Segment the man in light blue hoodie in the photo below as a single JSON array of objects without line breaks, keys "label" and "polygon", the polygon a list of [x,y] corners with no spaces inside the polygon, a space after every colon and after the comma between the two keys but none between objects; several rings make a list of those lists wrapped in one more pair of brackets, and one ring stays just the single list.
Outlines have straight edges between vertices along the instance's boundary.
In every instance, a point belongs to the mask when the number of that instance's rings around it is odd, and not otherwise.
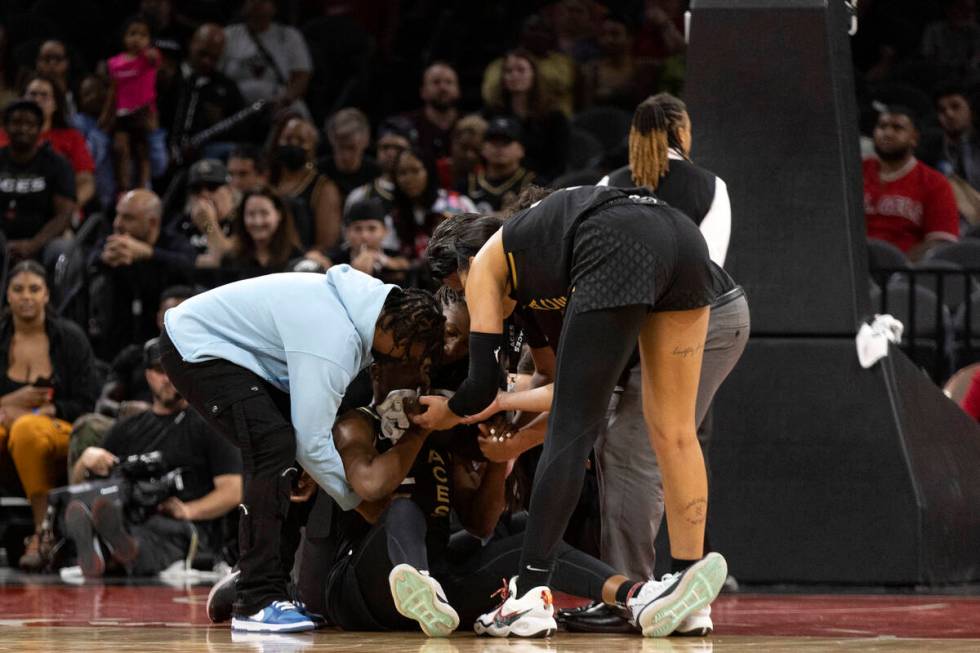
[{"label": "man in light blue hoodie", "polygon": [[166,312],[161,343],[162,363],[175,387],[195,409],[242,450],[244,469],[244,492],[239,539],[240,567],[232,629],[256,632],[294,632],[315,627],[308,614],[288,601],[287,576],[280,559],[280,543],[295,473],[294,460],[345,510],[355,508],[361,501],[347,481],[341,460],[334,446],[331,429],[347,385],[375,359],[423,360],[442,351],[444,320],[438,303],[429,293],[385,284],[342,264],[323,274],[297,273],[274,274],[226,285],[197,296]]}]

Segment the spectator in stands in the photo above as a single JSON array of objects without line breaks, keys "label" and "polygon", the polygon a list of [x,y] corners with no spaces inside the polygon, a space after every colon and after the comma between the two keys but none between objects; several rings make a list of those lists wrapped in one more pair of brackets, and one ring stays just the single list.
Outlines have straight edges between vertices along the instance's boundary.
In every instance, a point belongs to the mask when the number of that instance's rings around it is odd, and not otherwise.
[{"label": "spectator in stands", "polygon": [[938,65],[947,68],[947,72],[959,76],[966,76],[971,72],[975,72],[980,61],[980,27],[976,20],[976,5],[974,0],[944,0],[945,18],[927,26],[922,36],[921,47],[923,56]]},{"label": "spectator in stands", "polygon": [[422,259],[433,229],[448,216],[459,213],[475,212],[476,208],[468,197],[457,192],[439,188],[438,179],[432,166],[425,163],[422,153],[415,148],[401,151],[395,161],[395,188],[392,217],[399,250],[403,256],[413,261]]},{"label": "spectator in stands", "polygon": [[65,119],[70,122],[75,114],[79,109],[70,79],[70,61],[65,43],[57,39],[50,39],[45,41],[40,45],[35,62],[35,70],[40,74],[56,82],[63,93],[65,101],[64,108]]},{"label": "spectator in stands", "polygon": [[466,181],[459,189],[467,195],[475,204],[480,213],[489,213],[499,211],[506,205],[516,199],[524,189],[532,183],[535,177],[534,173],[521,166],[525,151],[521,141],[522,137],[520,124],[511,117],[499,117],[491,120],[486,130],[481,150],[485,166],[483,170],[469,174]]},{"label": "spectator in stands", "polygon": [[220,66],[223,73],[236,82],[246,102],[273,99],[278,109],[288,109],[307,117],[309,113],[304,100],[312,73],[312,60],[307,46],[300,32],[294,28],[274,22],[277,6],[275,0],[246,0],[242,12],[244,23],[231,25],[225,29],[226,45]]},{"label": "spectator in stands", "polygon": [[893,243],[914,261],[921,259],[927,250],[941,244],[959,240],[959,219],[951,185],[941,174],[918,160],[913,153],[918,142],[919,134],[914,113],[905,107],[892,106],[879,115],[873,134],[876,157],[867,159],[863,163],[865,214],[868,237],[881,239]]},{"label": "spectator in stands", "polygon": [[365,153],[370,143],[370,124],[365,114],[356,108],[345,108],[335,113],[327,122],[325,131],[331,148],[330,155],[318,163],[319,170],[338,185],[342,203],[351,191],[373,181],[382,172],[376,162]]},{"label": "spectator in stands", "polygon": [[[210,428],[176,391],[161,365],[159,344],[154,337],[143,348],[144,375],[153,397],[151,409],[119,421],[107,432],[103,446],[86,448],[71,470],[72,483],[82,482],[89,476],[106,476],[120,460],[132,455],[160,452],[168,469],[181,468],[183,483],[176,496],[167,499],[143,523],[135,523],[128,517],[118,496],[100,496],[89,507],[75,499],[67,506],[65,514],[66,532],[76,547],[84,576],[90,578],[102,577],[106,570],[105,550],[131,576],[153,575],[194,553],[194,541],[199,538],[196,553],[219,554],[223,543],[221,519],[242,501],[242,465],[240,453],[228,440]],[[102,543],[97,546],[93,541],[95,537]]]},{"label": "spectator in stands", "polygon": [[72,126],[82,134],[94,164],[95,199],[100,208],[111,207],[115,191],[115,176],[113,168],[112,145],[110,138],[99,126],[99,119],[105,103],[109,87],[104,77],[93,74],[82,79],[79,89],[79,102],[78,109],[71,122]]},{"label": "spectator in stands", "polygon": [[19,95],[16,88],[16,78],[17,68],[12,55],[12,50],[5,25],[0,24],[0,106],[5,106]]},{"label": "spectator in stands", "polygon": [[114,162],[118,188],[124,191],[133,188],[146,188],[151,178],[150,135],[159,128],[156,90],[157,74],[162,62],[161,52],[152,45],[149,21],[145,17],[137,16],[127,19],[123,26],[123,51],[107,60],[107,67],[112,84],[100,122],[104,128],[112,134]]},{"label": "spectator in stands", "polygon": [[480,115],[472,114],[459,120],[454,127],[450,144],[450,155],[436,161],[436,168],[442,188],[455,188],[465,180],[472,173],[476,173],[482,170],[482,162],[481,153],[487,122]]},{"label": "spectator in stands", "polygon": [[371,183],[354,189],[348,196],[345,203],[347,207],[356,202],[373,197],[378,197],[385,205],[386,209],[390,214],[393,204],[395,187],[394,176],[394,169],[395,161],[402,151],[410,148],[416,140],[417,133],[411,123],[402,117],[394,117],[385,120],[379,127],[377,141],[377,162],[381,171],[379,176]]},{"label": "spectator in stands", "polygon": [[[99,397],[98,407],[107,413],[122,416],[150,409],[152,398],[144,373],[143,344],[135,343],[125,347],[115,356],[110,365],[110,370]],[[163,317],[166,311],[176,306],[197,293],[189,286],[180,285],[167,288],[161,294],[156,319],[159,330],[163,329]]]},{"label": "spectator in stands", "polygon": [[[41,143],[49,143],[54,151],[67,159],[74,172],[78,206],[85,206],[95,193],[94,161],[81,132],[68,124],[66,117],[65,98],[59,85],[51,78],[38,74],[28,77],[23,98],[34,102],[41,108],[44,117],[40,137]],[[4,132],[0,132],[0,147],[9,144],[8,135]]]},{"label": "spectator in stands", "polygon": [[[198,28],[190,42],[187,61],[180,66],[177,109],[174,122],[170,129],[169,139],[172,146],[181,147],[193,136],[223,120],[230,118],[244,107],[244,101],[237,85],[216,68],[225,47],[225,34],[221,26],[209,22]],[[215,141],[208,143],[203,149],[204,157],[223,158],[231,148],[236,130],[232,129],[215,137]]]},{"label": "spectator in stands", "polygon": [[317,170],[314,161],[319,136],[314,126],[305,119],[294,116],[287,119],[271,141],[274,145],[271,155],[271,182],[276,192],[290,201],[300,244],[315,258],[323,259],[323,254],[338,243],[341,227],[341,213],[340,196],[336,184]]},{"label": "spectator in stands", "polygon": [[[529,52],[534,58],[534,62],[540,78],[540,82],[547,96],[554,98],[555,106],[570,118],[574,112],[577,80],[578,74],[575,61],[564,53],[556,49],[557,42],[555,33],[551,25],[538,14],[533,14],[525,20],[522,28],[519,46]],[[490,104],[494,91],[500,84],[504,57],[499,57],[489,64],[485,70],[481,90],[481,94],[486,104]]]},{"label": "spectator in stands", "polygon": [[178,239],[188,241],[197,254],[195,261],[196,267],[217,267],[224,255],[230,252],[233,246],[231,235],[231,225],[237,205],[236,192],[229,183],[229,175],[225,165],[216,159],[203,159],[190,166],[187,183],[188,197],[186,207],[182,215],[168,225],[167,229],[175,231]]},{"label": "spectator in stands", "polygon": [[448,63],[439,61],[428,66],[423,74],[420,95],[424,106],[406,116],[414,125],[418,135],[417,146],[428,164],[448,154],[451,132],[459,116],[456,105],[460,97],[460,91],[457,73]]},{"label": "spectator in stands", "polygon": [[[4,129],[9,138],[9,145],[0,149],[0,208],[3,212],[2,228],[7,239],[8,250],[14,259],[25,259],[42,255],[46,247],[62,235],[68,227],[75,208],[75,179],[70,165],[65,158],[46,147],[41,147],[40,135],[44,121],[43,111],[35,102],[28,100],[17,100],[6,106],[3,116]],[[58,248],[53,244],[50,250],[53,254]]]},{"label": "spectator in stands", "polygon": [[525,51],[516,50],[507,54],[503,64],[501,84],[490,91],[491,99],[484,112],[489,119],[503,114],[516,118],[522,125],[526,153],[525,166],[535,171],[542,181],[550,181],[563,173],[566,166],[570,128],[567,118],[556,108],[539,82],[532,56]]},{"label": "spectator in stands", "polygon": [[[49,294],[44,268],[34,261],[23,261],[12,268],[6,293],[9,311],[0,322],[0,364],[4,373],[0,379],[0,458],[5,464],[3,472],[5,482],[9,478],[11,462],[30,502],[36,527],[40,527],[46,512],[48,491],[64,482],[64,473],[72,421],[93,408],[98,391],[93,352],[83,332],[75,323],[55,317],[48,309]],[[28,570],[40,567],[39,539],[36,533],[29,541],[20,565]]]},{"label": "spectator in stands", "polygon": [[644,82],[650,86],[650,78],[644,79],[637,76],[637,70],[632,52],[632,38],[628,24],[624,18],[614,15],[608,15],[603,22],[598,37],[600,56],[582,66],[583,90],[583,106],[597,105],[618,107],[631,112],[643,97],[645,89],[640,84]]},{"label": "spectator in stands", "polygon": [[261,150],[256,146],[245,144],[237,147],[230,152],[227,167],[231,186],[239,193],[244,193],[255,188],[267,185],[269,180],[269,169],[267,159]]},{"label": "spectator in stands", "polygon": [[232,223],[232,234],[233,246],[222,262],[222,267],[239,269],[244,277],[285,271],[291,260],[303,257],[293,220],[288,207],[279,194],[267,187],[250,191],[245,194]]},{"label": "spectator in stands", "polygon": [[385,205],[377,198],[371,198],[351,205],[345,212],[345,241],[342,246],[331,251],[328,256],[333,265],[348,263],[357,270],[376,277],[385,282],[404,286],[411,263],[396,250],[385,248],[383,243],[388,233]]},{"label": "spectator in stands", "polygon": [[91,263],[90,296],[91,301],[90,334],[96,341],[96,350],[100,358],[109,360],[126,344],[142,342],[160,332],[155,320],[161,293],[166,287],[187,283],[190,271],[198,254],[186,239],[174,230],[161,230],[162,202],[153,191],[138,189],[123,194],[117,203],[112,233],[95,249]]},{"label": "spectator in stands", "polygon": [[952,179],[957,178],[966,182],[974,189],[980,189],[980,143],[973,125],[973,110],[966,89],[957,83],[943,83],[935,90],[933,97],[937,119],[942,129],[941,135],[922,145],[922,161],[939,170]]},{"label": "spectator in stands", "polygon": [[595,40],[595,30],[597,14],[593,10],[597,8],[588,0],[562,0],[551,7],[556,28],[559,49],[572,57],[575,61],[582,63],[593,59],[598,56],[598,47]]},{"label": "spectator in stands", "polygon": [[980,423],[980,369],[974,374],[969,387],[963,399],[962,406],[965,412]]}]

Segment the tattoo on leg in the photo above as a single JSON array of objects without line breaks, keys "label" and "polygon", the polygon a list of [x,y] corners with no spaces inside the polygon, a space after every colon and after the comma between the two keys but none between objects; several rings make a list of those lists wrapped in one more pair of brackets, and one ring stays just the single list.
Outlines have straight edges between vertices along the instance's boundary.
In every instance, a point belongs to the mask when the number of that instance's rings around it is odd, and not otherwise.
[{"label": "tattoo on leg", "polygon": [[672,352],[671,351],[672,355],[684,358],[695,355],[700,352],[703,348],[703,344],[700,344],[694,347],[686,347],[682,348],[677,346],[675,346]]},{"label": "tattoo on leg", "polygon": [[698,498],[689,502],[685,507],[683,512],[684,520],[691,524],[700,524],[705,522],[707,502],[705,498]]}]

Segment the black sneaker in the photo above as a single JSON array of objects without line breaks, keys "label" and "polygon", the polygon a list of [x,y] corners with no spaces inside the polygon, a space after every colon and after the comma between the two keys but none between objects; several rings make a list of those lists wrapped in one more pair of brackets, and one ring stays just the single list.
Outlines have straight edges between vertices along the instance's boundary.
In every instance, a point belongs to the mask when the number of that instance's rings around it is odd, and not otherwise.
[{"label": "black sneaker", "polygon": [[67,535],[75,544],[79,565],[85,578],[101,578],[105,571],[105,562],[100,543],[95,535],[92,516],[87,506],[78,500],[72,500],[65,509],[65,527]]},{"label": "black sneaker", "polygon": [[206,607],[208,617],[212,623],[221,623],[231,619],[234,604],[236,597],[237,582],[240,575],[240,570],[235,569],[219,580],[211,589],[208,596]]},{"label": "black sneaker", "polygon": [[122,506],[118,501],[104,497],[100,497],[93,502],[92,511],[92,521],[99,536],[106,545],[112,557],[129,571],[139,554],[139,542],[126,531]]},{"label": "black sneaker", "polygon": [[582,607],[560,610],[556,613],[559,626],[570,632],[597,633],[634,633],[639,630],[630,620],[624,610],[601,602],[594,602]]}]

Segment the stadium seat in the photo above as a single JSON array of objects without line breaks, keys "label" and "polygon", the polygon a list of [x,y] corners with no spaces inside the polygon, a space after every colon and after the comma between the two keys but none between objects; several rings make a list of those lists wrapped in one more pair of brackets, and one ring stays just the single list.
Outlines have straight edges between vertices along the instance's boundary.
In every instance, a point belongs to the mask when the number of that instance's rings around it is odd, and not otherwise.
[{"label": "stadium seat", "polygon": [[980,224],[976,224],[968,227],[961,235],[962,239],[976,240],[980,240]]},{"label": "stadium seat", "polygon": [[[950,371],[952,318],[948,308],[940,304],[935,294],[927,288],[917,285],[912,292],[906,279],[895,278],[886,286],[885,301],[883,306],[881,290],[871,290],[871,304],[873,312],[891,314],[905,325],[901,345],[917,365],[927,370],[932,378],[938,383],[947,377]],[[911,307],[914,296],[914,323],[913,325]]]},{"label": "stadium seat", "polygon": [[[966,300],[968,295],[966,289],[968,276],[962,272],[963,267],[955,262],[941,259],[930,259],[913,264],[912,269],[920,273],[915,276],[915,283],[932,291],[952,311]],[[969,278],[970,284],[970,293],[980,288],[975,279]],[[942,296],[939,292],[939,280],[942,276]]]},{"label": "stadium seat", "polygon": [[[952,322],[952,349],[953,359],[957,367],[980,361],[980,290],[972,294],[969,303],[963,302],[955,311]],[[968,311],[970,320],[969,335],[967,333],[967,321]]]}]

